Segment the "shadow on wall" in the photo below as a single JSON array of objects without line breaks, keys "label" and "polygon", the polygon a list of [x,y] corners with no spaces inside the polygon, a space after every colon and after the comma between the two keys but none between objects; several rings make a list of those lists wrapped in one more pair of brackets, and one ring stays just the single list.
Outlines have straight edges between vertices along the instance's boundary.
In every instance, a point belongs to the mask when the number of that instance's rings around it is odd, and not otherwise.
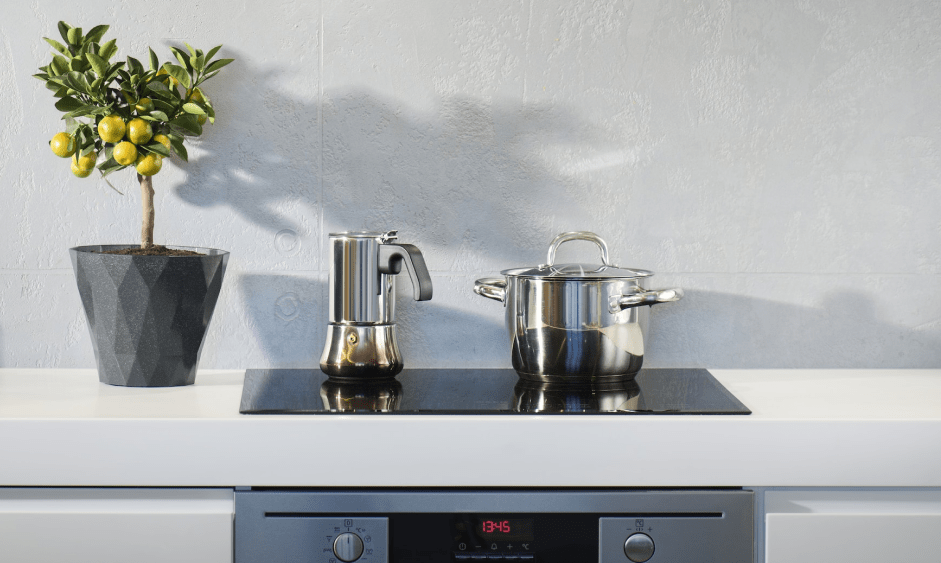
[{"label": "shadow on wall", "polygon": [[651,335],[647,358],[651,367],[773,368],[917,368],[941,365],[941,342],[936,331],[930,332],[894,325],[878,318],[873,298],[862,292],[829,293],[821,307],[807,307],[738,295],[690,289],[682,301],[672,306],[657,306],[651,317]]},{"label": "shadow on wall", "polygon": [[[242,295],[244,316],[242,325],[252,336],[252,340],[258,345],[266,367],[279,368],[314,368],[318,366],[325,341],[328,316],[326,276],[315,279],[302,275],[280,274],[248,274],[238,277],[238,292]],[[411,300],[411,292],[398,289],[396,307],[397,339],[406,365],[413,367],[509,367],[509,358],[501,321],[474,313],[459,310],[431,301],[418,303]],[[447,288],[446,279],[435,279],[436,289]],[[408,280],[401,280],[398,286],[408,285]]]},{"label": "shadow on wall", "polygon": [[316,365],[324,342],[325,336],[326,313],[321,304],[326,293],[323,283],[307,275],[246,274],[237,277],[238,291],[242,299],[243,329],[250,333],[254,344],[260,347],[266,365],[252,367],[308,368]]},{"label": "shadow on wall", "polygon": [[603,201],[576,187],[579,170],[592,167],[596,156],[627,153],[624,139],[615,139],[562,107],[545,102],[492,101],[466,97],[439,99],[417,108],[362,88],[327,90],[319,103],[315,96],[303,100],[270,86],[282,78],[278,67],[254,67],[244,62],[251,59],[234,52],[236,72],[221,75],[212,90],[222,127],[209,127],[190,167],[192,181],[175,186],[176,194],[190,204],[204,207],[227,206],[247,221],[273,232],[286,228],[298,230],[297,212],[323,217],[325,230],[400,229],[404,238],[428,249],[433,270],[472,269],[476,255],[509,258],[519,249],[538,251],[534,256],[541,256],[552,237],[563,229],[619,226],[629,189],[607,194]]}]

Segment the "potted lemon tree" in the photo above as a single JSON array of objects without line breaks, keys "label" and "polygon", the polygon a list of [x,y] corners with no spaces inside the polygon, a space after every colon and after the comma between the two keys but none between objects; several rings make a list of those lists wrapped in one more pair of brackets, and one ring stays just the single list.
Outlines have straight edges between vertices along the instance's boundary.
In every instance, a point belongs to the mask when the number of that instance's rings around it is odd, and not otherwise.
[{"label": "potted lemon tree", "polygon": [[164,159],[174,155],[185,162],[188,158],[184,140],[201,135],[205,122],[214,123],[215,111],[202,86],[233,59],[214,59],[221,45],[206,52],[192,47],[169,47],[176,60],[162,63],[151,48],[146,64],[132,57],[112,62],[118,50],[114,40],[103,41],[109,26],[99,25],[87,31],[60,21],[58,27],[62,41],[43,38],[53,49],[52,60],[35,75],[54,93],[56,109],[63,113],[64,130],[55,134],[49,144],[54,155],[71,160],[72,174],[83,179],[97,170],[102,177],[131,168],[141,189],[142,219],[140,244],[101,244],[71,248],[70,254],[92,339],[100,380],[108,384],[130,386],[172,386],[193,384],[204,337],[219,295],[229,252],[208,248],[154,245],[154,178],[162,169]]}]

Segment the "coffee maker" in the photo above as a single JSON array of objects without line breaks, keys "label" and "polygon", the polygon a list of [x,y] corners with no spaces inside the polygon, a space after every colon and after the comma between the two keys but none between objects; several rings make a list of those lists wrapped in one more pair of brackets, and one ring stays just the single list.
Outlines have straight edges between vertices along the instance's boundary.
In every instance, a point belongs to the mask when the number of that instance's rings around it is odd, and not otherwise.
[{"label": "coffee maker", "polygon": [[394,377],[405,367],[396,341],[395,326],[395,279],[404,266],[411,280],[414,299],[418,301],[430,300],[432,296],[432,282],[421,253],[415,245],[396,243],[397,231],[379,232],[356,231],[330,234],[329,321],[325,346],[320,361],[320,369],[333,379],[359,381]]}]

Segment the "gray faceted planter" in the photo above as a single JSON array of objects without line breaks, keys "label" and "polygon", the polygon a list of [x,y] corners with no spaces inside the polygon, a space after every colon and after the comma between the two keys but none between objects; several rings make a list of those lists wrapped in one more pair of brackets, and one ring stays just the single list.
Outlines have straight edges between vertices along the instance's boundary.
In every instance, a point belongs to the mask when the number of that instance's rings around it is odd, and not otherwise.
[{"label": "gray faceted planter", "polygon": [[175,247],[200,252],[206,256],[145,256],[102,254],[103,250],[130,248],[137,245],[93,245],[70,248],[70,254],[81,298],[87,317],[101,382],[120,386],[153,387],[193,385],[203,340],[220,292],[229,252],[209,248]]}]

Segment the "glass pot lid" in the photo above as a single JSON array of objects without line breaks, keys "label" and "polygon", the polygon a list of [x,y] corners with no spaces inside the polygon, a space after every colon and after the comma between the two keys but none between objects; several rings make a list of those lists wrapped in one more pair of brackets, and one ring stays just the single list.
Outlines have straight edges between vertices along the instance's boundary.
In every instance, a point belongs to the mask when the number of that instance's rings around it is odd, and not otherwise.
[{"label": "glass pot lid", "polygon": [[[548,251],[546,263],[535,267],[507,269],[500,273],[506,276],[523,277],[540,279],[544,278],[582,280],[596,280],[615,279],[619,280],[644,278],[654,275],[651,271],[639,269],[618,267],[610,263],[607,245],[597,234],[585,231],[576,231],[559,234],[551,243]],[[601,251],[602,264],[577,263],[555,264],[555,255],[559,245],[574,240],[582,240],[595,243]]]}]

